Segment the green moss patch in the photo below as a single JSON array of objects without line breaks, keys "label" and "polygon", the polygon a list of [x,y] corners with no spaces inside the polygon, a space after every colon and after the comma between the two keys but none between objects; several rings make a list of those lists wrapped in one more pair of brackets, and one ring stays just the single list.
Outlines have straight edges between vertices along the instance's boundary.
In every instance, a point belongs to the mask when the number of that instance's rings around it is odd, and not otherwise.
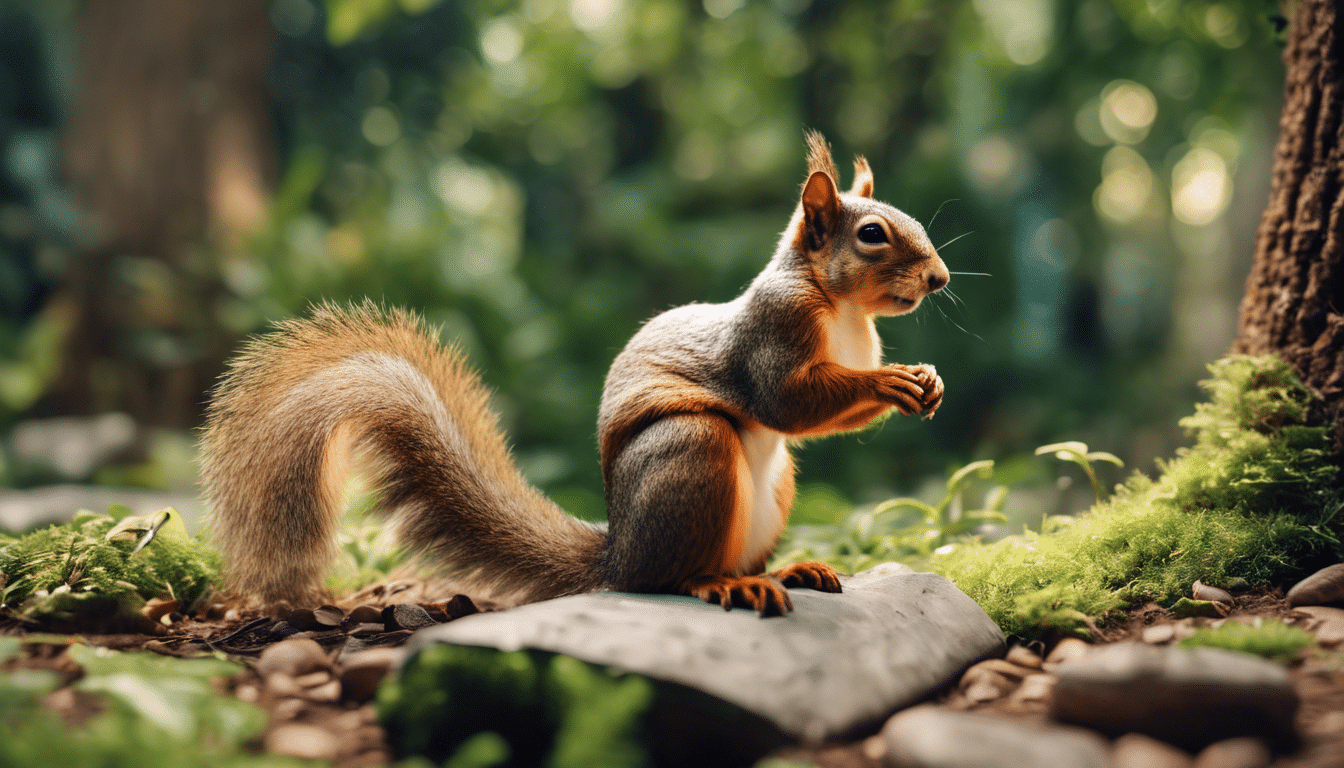
[{"label": "green moss patch", "polygon": [[974,542],[957,544],[921,563],[950,578],[981,604],[1006,632],[1029,637],[1049,631],[1084,632],[1090,620],[1103,618],[1124,606],[1146,601],[1169,603],[1186,593],[1196,578],[1216,585],[1240,578],[1252,583],[1275,583],[1294,578],[1327,559],[1338,558],[1341,494],[1335,483],[1337,470],[1329,460],[1329,428],[1307,425],[1313,396],[1287,364],[1274,357],[1232,356],[1210,366],[1213,378],[1203,383],[1211,398],[1180,423],[1195,434],[1195,445],[1161,466],[1162,474],[1154,480],[1137,474],[1110,499],[1076,520],[1048,521],[1044,533],[1028,533],[985,545]]},{"label": "green moss patch", "polygon": [[1316,639],[1311,633],[1296,627],[1289,626],[1279,621],[1268,621],[1256,626],[1230,621],[1219,627],[1201,629],[1178,644],[1184,646],[1196,646],[1222,648],[1249,653],[1277,660],[1289,660],[1301,651],[1314,645]]},{"label": "green moss patch", "polygon": [[200,599],[218,574],[218,553],[201,542],[188,536],[173,510],[165,510],[155,515],[119,522],[111,516],[80,511],[71,523],[51,526],[0,544],[0,604],[28,618],[79,622],[80,617],[96,616],[105,619],[131,615],[148,599],[180,600],[184,610]]}]

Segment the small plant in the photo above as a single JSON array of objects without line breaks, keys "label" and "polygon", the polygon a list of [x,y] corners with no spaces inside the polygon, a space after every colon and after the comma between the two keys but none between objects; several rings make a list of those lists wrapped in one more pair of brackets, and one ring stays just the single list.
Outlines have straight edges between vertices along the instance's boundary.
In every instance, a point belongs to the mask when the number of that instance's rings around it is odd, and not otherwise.
[{"label": "small plant", "polygon": [[1124,467],[1123,461],[1111,453],[1100,451],[1089,451],[1087,445],[1079,441],[1067,441],[1038,447],[1034,453],[1038,456],[1053,454],[1058,460],[1073,462],[1081,468],[1091,483],[1097,504],[1102,501],[1101,489],[1097,475],[1092,465],[1094,461],[1104,461],[1119,467]]}]

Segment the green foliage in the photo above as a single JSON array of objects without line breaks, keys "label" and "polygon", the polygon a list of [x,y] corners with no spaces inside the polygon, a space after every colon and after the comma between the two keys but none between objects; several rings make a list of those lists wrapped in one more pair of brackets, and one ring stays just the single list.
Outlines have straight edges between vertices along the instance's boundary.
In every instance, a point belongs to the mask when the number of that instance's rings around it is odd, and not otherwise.
[{"label": "green foliage", "polygon": [[1277,660],[1289,660],[1304,649],[1316,645],[1314,634],[1300,628],[1287,625],[1280,621],[1267,621],[1257,626],[1229,621],[1219,627],[1201,629],[1177,644],[1183,646],[1221,648],[1249,653]]},{"label": "green foliage", "polygon": [[214,689],[213,679],[235,675],[243,666],[219,659],[182,659],[162,657],[151,653],[123,653],[76,644],[69,647],[69,656],[83,667],[85,674],[74,686],[78,691],[98,696],[105,704],[104,710],[77,728],[72,728],[58,715],[42,707],[37,699],[59,686],[59,677],[50,671],[21,669],[0,673],[0,764],[12,768],[37,768],[54,765],[95,768],[132,765],[143,768],[176,768],[189,765],[208,765],[223,768],[277,768],[310,764],[285,757],[251,754],[245,745],[260,734],[266,723],[265,711]]},{"label": "green foliage", "polygon": [[1103,461],[1113,464],[1118,467],[1123,467],[1124,462],[1109,452],[1095,451],[1089,452],[1087,444],[1077,441],[1067,441],[1038,447],[1035,452],[1037,456],[1051,454],[1062,461],[1072,462],[1079,466],[1088,478],[1093,488],[1096,502],[1100,503],[1102,499],[1101,489],[1097,475],[1091,463],[1095,461]]},{"label": "green foliage", "polygon": [[1196,444],[1163,467],[1163,474],[1154,480],[1136,474],[1114,497],[1077,520],[1051,523],[1042,534],[1029,532],[988,545],[964,543],[922,562],[965,589],[1007,632],[1028,637],[1049,631],[1082,632],[1089,622],[1125,605],[1147,600],[1170,601],[1185,593],[1196,578],[1219,584],[1238,577],[1253,583],[1272,583],[1298,576],[1320,559],[1340,554],[1337,517],[1342,501],[1328,453],[1329,429],[1305,424],[1312,396],[1298,381],[1290,366],[1277,358],[1230,356],[1209,367],[1214,378],[1204,384],[1212,399],[1182,424],[1195,433]]},{"label": "green foliage", "polygon": [[484,766],[510,764],[535,764],[565,768],[586,766],[617,768],[645,765],[649,759],[639,739],[643,716],[653,701],[652,683],[645,678],[589,664],[570,657],[531,651],[504,652],[467,646],[433,645],[417,654],[400,677],[379,689],[378,708],[392,742],[400,753],[425,755],[453,766]]},{"label": "green foliage", "polygon": [[155,514],[156,526],[130,518],[120,523],[110,516],[81,511],[71,523],[48,527],[0,544],[0,572],[7,577],[0,595],[0,604],[15,608],[28,615],[68,617],[86,610],[111,610],[130,614],[148,598],[177,599],[188,607],[203,595],[218,573],[218,554],[200,541],[187,537],[180,523],[164,523],[177,515],[170,510]]}]

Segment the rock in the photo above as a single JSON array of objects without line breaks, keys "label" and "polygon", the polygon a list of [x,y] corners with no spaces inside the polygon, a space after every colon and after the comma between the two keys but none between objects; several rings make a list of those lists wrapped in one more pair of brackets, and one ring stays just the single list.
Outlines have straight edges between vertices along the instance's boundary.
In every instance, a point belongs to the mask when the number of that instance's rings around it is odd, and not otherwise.
[{"label": "rock", "polygon": [[[676,713],[683,740],[747,745],[757,742],[763,750],[778,744],[779,733],[815,742],[877,725],[894,710],[923,699],[957,680],[962,670],[984,658],[1004,653],[1003,633],[969,597],[935,574],[915,574],[905,567],[880,567],[842,580],[843,594],[828,594],[802,588],[789,591],[795,610],[787,616],[765,619],[741,608],[730,612],[689,597],[596,593],[549,600],[495,613],[480,613],[417,632],[407,647],[414,655],[437,645],[483,646],[505,652],[531,648],[570,656],[597,665],[635,673],[654,680],[654,709],[671,696],[690,698]],[[438,725],[416,721],[389,725],[389,733],[438,728]],[[417,668],[414,657],[402,670],[405,679]],[[394,706],[387,712],[392,720],[403,716]],[[756,745],[742,762],[753,762]],[[450,711],[435,714],[450,719]]]},{"label": "rock", "polygon": [[395,631],[401,629],[417,630],[438,624],[425,609],[418,605],[412,604],[394,604],[383,609],[382,618],[387,631]]},{"label": "rock", "polygon": [[1051,697],[1056,680],[1053,675],[1040,673],[1031,675],[1023,679],[1022,684],[1012,693],[1011,700],[1016,703],[1029,703],[1048,702]]},{"label": "rock", "polygon": [[344,611],[338,607],[330,605],[324,605],[313,611],[314,617],[317,623],[327,628],[340,626],[343,622],[344,616]]},{"label": "rock", "polygon": [[1310,631],[1314,633],[1319,644],[1329,647],[1333,647],[1344,643],[1344,609],[1324,606],[1305,606],[1295,609],[1299,612],[1306,614],[1311,617]]},{"label": "rock", "polygon": [[294,697],[302,695],[303,689],[292,676],[284,673],[276,672],[265,676],[265,684],[267,692],[273,697],[279,698],[284,697]]},{"label": "rock", "polygon": [[370,605],[361,605],[351,610],[343,621],[343,625],[348,627],[362,624],[377,623],[382,624],[382,608]]},{"label": "rock", "polygon": [[442,604],[442,609],[447,616],[449,620],[453,620],[480,612],[480,608],[475,604],[469,596],[463,594],[459,594]]},{"label": "rock", "polygon": [[307,609],[296,609],[289,612],[285,619],[287,623],[298,631],[315,631],[329,628],[317,620],[314,611]]},{"label": "rock", "polygon": [[1224,590],[1206,585],[1197,579],[1192,586],[1192,596],[1195,600],[1216,602],[1230,605],[1234,602],[1231,594]]},{"label": "rock", "polygon": [[1005,660],[1019,666],[1035,670],[1041,669],[1043,662],[1042,657],[1025,646],[1021,645],[1014,645],[1008,650]]},{"label": "rock", "polygon": [[336,680],[331,680],[323,684],[310,688],[304,692],[303,697],[311,701],[322,703],[334,703],[340,701],[342,693],[340,683]]},{"label": "rock", "polygon": [[1141,639],[1146,643],[1154,645],[1159,645],[1167,643],[1174,639],[1176,632],[1175,627],[1171,624],[1161,624],[1145,628],[1141,634]]},{"label": "rock", "polygon": [[1121,736],[1114,742],[1112,755],[1115,768],[1191,768],[1193,760],[1189,754],[1168,744],[1137,733],[1129,733]]},{"label": "rock", "polygon": [[400,649],[388,648],[370,648],[347,656],[344,660],[340,680],[344,697],[348,700],[360,703],[372,700],[380,684],[387,675],[401,660],[403,653]]},{"label": "rock", "polygon": [[1226,616],[1229,611],[1228,605],[1220,602],[1215,602],[1208,600],[1199,600],[1181,597],[1170,609],[1172,615],[1178,618],[1190,618],[1194,617],[1219,618]]},{"label": "rock", "polygon": [[289,756],[306,759],[332,759],[337,755],[340,745],[336,736],[317,726],[297,723],[287,723],[273,728],[266,736],[264,742],[267,751]]},{"label": "rock", "polygon": [[313,688],[325,684],[332,679],[332,675],[330,671],[324,669],[302,675],[294,678],[294,682],[302,688]]},{"label": "rock", "polygon": [[1243,737],[1221,741],[1210,745],[1200,752],[1194,762],[1194,768],[1267,768],[1274,757],[1268,747],[1259,739]]},{"label": "rock", "polygon": [[1286,596],[1288,604],[1295,607],[1300,606],[1320,605],[1344,600],[1344,562],[1324,568],[1305,578],[1290,589]]},{"label": "rock", "polygon": [[973,665],[964,673],[963,678],[972,677],[983,672],[993,672],[1015,681],[1020,680],[1037,670],[1020,666],[1003,659],[987,659]]},{"label": "rock", "polygon": [[1245,735],[1262,736],[1281,746],[1289,746],[1296,741],[1292,723],[1299,701],[1284,667],[1249,654],[1214,648],[1155,647],[1136,643],[1121,643],[1102,648],[1059,667],[1050,713],[1061,721],[1090,727],[1112,736],[1135,731],[1193,751],[1218,740]]},{"label": "rock", "polygon": [[330,668],[330,663],[321,646],[315,640],[291,638],[267,647],[260,655],[256,663],[256,669],[263,678],[278,673],[294,677]]},{"label": "rock", "polygon": [[1043,667],[1046,671],[1051,671],[1059,665],[1070,660],[1084,656],[1091,650],[1092,646],[1078,638],[1067,637],[1061,640],[1051,651],[1044,660]]},{"label": "rock", "polygon": [[904,768],[1017,768],[1028,766],[1035,768],[1109,768],[1111,762],[1105,741],[1096,735],[1081,729],[1063,727],[1030,725],[1022,721],[974,713],[958,712],[923,704],[899,713],[887,722],[879,736],[885,744],[885,758],[888,765]]}]

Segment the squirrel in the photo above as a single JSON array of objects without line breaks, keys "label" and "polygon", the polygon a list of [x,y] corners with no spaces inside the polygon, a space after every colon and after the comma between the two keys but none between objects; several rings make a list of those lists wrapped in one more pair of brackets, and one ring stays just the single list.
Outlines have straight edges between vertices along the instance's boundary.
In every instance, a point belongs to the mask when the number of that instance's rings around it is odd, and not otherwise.
[{"label": "squirrel", "polygon": [[798,205],[768,264],[740,297],[724,304],[690,304],[657,315],[640,329],[611,365],[601,401],[597,434],[609,517],[605,526],[573,519],[526,481],[514,465],[483,386],[455,348],[445,347],[415,314],[366,302],[356,306],[318,305],[308,318],[280,322],[274,332],[251,340],[231,362],[212,396],[201,441],[201,471],[210,535],[224,557],[223,595],[266,608],[328,599],[323,580],[335,550],[343,486],[352,460],[364,468],[378,498],[376,510],[389,516],[407,550],[430,558],[467,584],[523,603],[600,590],[685,594],[728,608],[748,607],[767,617],[793,610],[786,586],[841,592],[836,571],[821,562],[806,562],[763,573],[789,518],[795,491],[790,441],[861,428],[892,411],[931,418],[941,403],[944,385],[931,365],[883,365],[873,317],[907,314],[950,281],[947,269],[920,224],[900,210],[873,199],[873,173],[864,157],[856,158],[853,186],[841,193],[829,146],[820,133],[808,132],[808,174]]}]

